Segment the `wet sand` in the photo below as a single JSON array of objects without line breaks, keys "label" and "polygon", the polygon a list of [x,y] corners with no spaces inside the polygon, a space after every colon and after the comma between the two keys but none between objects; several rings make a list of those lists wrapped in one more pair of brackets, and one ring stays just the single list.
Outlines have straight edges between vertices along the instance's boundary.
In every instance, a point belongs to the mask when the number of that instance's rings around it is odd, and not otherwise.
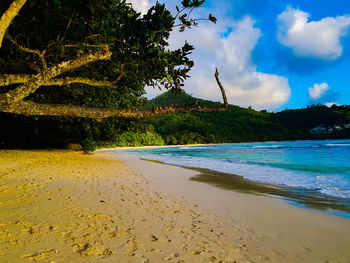
[{"label": "wet sand", "polygon": [[[266,183],[249,180],[237,175],[229,174],[224,173],[202,168],[174,165],[171,166],[175,166],[196,171],[198,173],[187,179],[193,181],[206,183],[225,190],[229,190],[244,193],[266,196],[272,196],[277,198],[281,198],[287,202],[301,207],[317,209],[327,213],[340,216],[345,217],[350,219],[350,198],[340,198],[323,194],[313,189],[309,189],[297,187],[293,187],[282,185],[277,185]],[[141,158],[141,160],[164,164],[166,164],[158,161]]]},{"label": "wet sand", "polygon": [[[246,256],[252,262],[350,262],[350,219],[343,218],[326,213],[320,210],[306,209],[291,205],[273,194],[282,190],[276,186],[274,190],[272,185],[249,182],[239,177],[235,178],[236,187],[225,187],[232,191],[222,190],[224,182],[212,180],[213,176],[223,177],[223,173],[218,173],[204,169],[193,169],[140,160],[135,155],[117,153],[118,158],[129,163],[135,171],[141,173],[151,182],[153,187],[164,191],[168,195],[177,196],[194,203],[208,212],[218,215],[224,223],[224,234],[234,239],[234,247]],[[313,203],[308,202],[309,207],[314,207]],[[160,170],[168,171],[160,174]],[[269,195],[260,195],[264,193]]]},{"label": "wet sand", "polygon": [[101,152],[91,155],[65,151],[11,151],[1,150],[0,155],[0,262],[204,262],[350,262],[350,220],[290,206],[277,199],[254,195],[221,190],[207,184],[188,180],[199,172],[177,167],[143,161],[129,155],[117,155]]}]

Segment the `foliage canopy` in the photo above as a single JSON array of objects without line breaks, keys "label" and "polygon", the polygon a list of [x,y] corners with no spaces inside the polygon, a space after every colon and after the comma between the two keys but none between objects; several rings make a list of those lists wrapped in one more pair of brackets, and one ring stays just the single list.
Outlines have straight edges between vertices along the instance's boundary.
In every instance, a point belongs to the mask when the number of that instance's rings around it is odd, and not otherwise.
[{"label": "foliage canopy", "polygon": [[[117,108],[121,109],[139,106],[143,102],[140,98],[146,85],[156,86],[178,91],[183,87],[183,82],[188,76],[187,74],[194,64],[188,57],[194,47],[187,43],[177,50],[169,50],[169,38],[171,31],[178,27],[182,31],[197,25],[198,19],[190,17],[193,9],[201,7],[205,1],[193,0],[184,0],[181,7],[177,7],[177,14],[173,15],[164,5],[157,3],[143,15],[137,12],[124,0],[28,0],[8,28],[0,52],[0,85],[2,93],[0,97],[0,111],[30,115],[68,115],[97,118],[112,116],[132,117],[137,116],[152,115],[152,111],[147,113],[116,110],[103,111],[95,109],[87,110],[77,107],[54,106],[53,104]],[[0,14],[4,14],[15,1],[5,0],[0,2]],[[216,18],[210,14],[207,20],[216,22]]]}]

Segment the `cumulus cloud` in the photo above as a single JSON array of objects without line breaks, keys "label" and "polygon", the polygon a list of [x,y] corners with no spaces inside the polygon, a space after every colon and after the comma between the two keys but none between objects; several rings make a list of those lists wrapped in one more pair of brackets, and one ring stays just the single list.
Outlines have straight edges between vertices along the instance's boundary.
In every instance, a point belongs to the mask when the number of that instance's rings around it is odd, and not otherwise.
[{"label": "cumulus cloud", "polygon": [[143,14],[147,13],[148,9],[150,8],[150,4],[148,0],[127,0],[127,2],[132,4],[132,6],[137,12],[141,12]]},{"label": "cumulus cloud", "polygon": [[[274,109],[287,102],[290,96],[290,89],[287,78],[277,75],[258,72],[257,67],[252,60],[252,52],[257,44],[261,34],[260,29],[255,26],[255,22],[251,17],[247,16],[237,22],[227,18],[221,18],[217,25],[211,24],[200,25],[199,27],[183,33],[177,33],[173,34],[171,44],[173,48],[178,48],[186,40],[195,46],[195,50],[191,58],[195,61],[195,66],[190,73],[191,77],[185,84],[185,90],[190,93],[201,98],[217,101],[221,100],[221,94],[214,77],[215,67],[218,67],[220,74],[220,79],[223,84],[226,91],[229,103],[246,107],[251,106],[256,109]],[[232,31],[227,29],[232,27]]]},{"label": "cumulus cloud", "polygon": [[288,7],[285,11],[278,16],[277,21],[278,26],[277,37],[280,43],[292,49],[295,54],[304,57],[312,57],[327,60],[333,60],[341,56],[343,51],[343,48],[340,42],[341,37],[346,36],[350,25],[350,16],[346,15],[345,16],[327,17],[319,21],[309,21],[310,14],[301,10]]},{"label": "cumulus cloud", "polygon": [[308,90],[309,94],[309,98],[313,100],[315,100],[319,99],[326,93],[329,88],[329,85],[326,83],[323,83],[319,84],[314,84],[312,88],[311,86]]}]

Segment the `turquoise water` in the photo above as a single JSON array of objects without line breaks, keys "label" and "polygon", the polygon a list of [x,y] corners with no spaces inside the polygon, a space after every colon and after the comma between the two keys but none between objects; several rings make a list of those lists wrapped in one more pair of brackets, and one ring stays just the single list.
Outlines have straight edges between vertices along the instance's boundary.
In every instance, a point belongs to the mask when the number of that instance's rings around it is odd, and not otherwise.
[{"label": "turquoise water", "polygon": [[152,149],[130,150],[128,152],[135,152],[145,158],[161,161],[165,163],[193,167],[204,168],[228,174],[238,175],[249,180],[290,187],[304,189],[310,189],[318,193],[328,196],[343,199],[350,199],[350,140],[324,140],[322,141],[304,141],[282,142],[250,143],[176,147],[156,148]]}]

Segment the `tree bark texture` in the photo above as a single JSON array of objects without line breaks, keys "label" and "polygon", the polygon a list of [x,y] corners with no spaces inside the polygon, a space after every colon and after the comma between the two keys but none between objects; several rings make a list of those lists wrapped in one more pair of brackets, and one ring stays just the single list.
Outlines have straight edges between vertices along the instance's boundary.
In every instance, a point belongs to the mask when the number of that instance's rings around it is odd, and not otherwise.
[{"label": "tree bark texture", "polygon": [[[58,78],[50,79],[43,83],[42,86],[64,86],[72,84],[82,84],[90,86],[101,86],[110,87],[114,86],[115,82],[105,81],[92,80],[92,79],[76,77],[66,77],[64,78]],[[36,75],[14,74],[3,74],[5,75],[0,75],[0,87],[2,86],[6,86],[16,84],[22,84],[28,82],[33,79]]]},{"label": "tree bark texture", "polygon": [[73,70],[81,67],[90,63],[101,60],[109,59],[112,53],[108,49],[104,49],[93,53],[81,56],[75,59],[63,62],[57,65],[42,71],[33,77],[23,84],[16,88],[0,96],[0,108],[2,103],[3,106],[11,107],[11,105],[14,105],[36,91],[40,87],[53,78],[62,74]]},{"label": "tree bark texture", "polygon": [[1,48],[4,36],[8,28],[12,21],[18,14],[21,9],[26,2],[28,0],[14,0],[10,6],[1,17],[0,20],[0,48]]},{"label": "tree bark texture", "polygon": [[6,109],[5,112],[31,116],[29,115],[61,116],[70,116],[91,118],[99,120],[108,117],[136,118],[149,117],[174,113],[206,112],[211,112],[226,111],[227,109],[223,107],[202,107],[198,106],[178,107],[174,107],[170,106],[166,107],[161,107],[157,106],[152,109],[145,110],[131,109],[98,108],[77,106],[73,105],[49,104],[41,104],[28,101],[17,102],[13,107]]}]

